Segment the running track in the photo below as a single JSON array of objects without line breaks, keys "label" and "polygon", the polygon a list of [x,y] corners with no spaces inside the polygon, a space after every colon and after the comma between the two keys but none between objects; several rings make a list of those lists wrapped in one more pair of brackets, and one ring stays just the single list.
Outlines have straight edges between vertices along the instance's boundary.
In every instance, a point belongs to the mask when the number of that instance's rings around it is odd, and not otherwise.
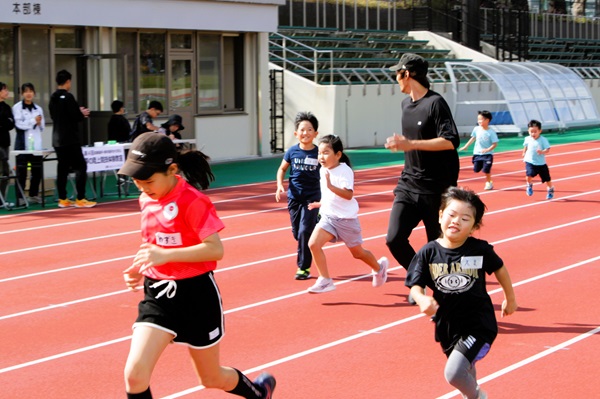
[{"label": "running track", "polygon": [[[405,273],[394,261],[387,285],[374,290],[367,266],[353,260],[345,246],[331,245],[325,250],[338,290],[327,294],[309,295],[304,290],[315,281],[295,281],[295,247],[284,202],[274,202],[275,182],[268,183],[207,190],[227,228],[221,232],[226,254],[216,273],[226,307],[226,336],[222,342],[222,362],[245,371],[253,378],[262,370],[268,369],[277,377],[276,399],[445,398],[460,397],[443,379],[444,356],[433,339],[433,325],[406,302]],[[484,177],[471,172],[470,157],[463,157],[459,184],[479,191],[488,208],[479,237],[492,242],[510,271],[520,308],[514,315],[499,320],[500,333],[489,355],[478,364],[478,378],[492,399],[531,397],[558,398],[593,397],[600,395],[600,383],[593,377],[599,368],[600,316],[597,307],[597,283],[600,279],[600,142],[554,146],[547,159],[556,189],[556,199],[545,201],[545,188],[537,181],[533,198],[524,194],[524,168],[518,151],[495,154],[494,172],[495,191],[481,192]],[[130,329],[141,294],[125,291],[121,271],[128,266],[140,242],[137,200],[103,203],[92,209],[58,209],[0,217],[0,398],[124,398],[122,370],[128,352]],[[377,256],[390,256],[384,242],[393,190],[401,166],[356,171],[356,189],[365,246]],[[234,398],[219,391],[202,389],[197,383],[185,348],[176,344],[167,348],[155,371],[151,386],[156,398]],[[488,288],[498,311],[503,296],[498,284],[491,275]],[[425,242],[424,229],[416,228],[411,242],[418,248]]]}]

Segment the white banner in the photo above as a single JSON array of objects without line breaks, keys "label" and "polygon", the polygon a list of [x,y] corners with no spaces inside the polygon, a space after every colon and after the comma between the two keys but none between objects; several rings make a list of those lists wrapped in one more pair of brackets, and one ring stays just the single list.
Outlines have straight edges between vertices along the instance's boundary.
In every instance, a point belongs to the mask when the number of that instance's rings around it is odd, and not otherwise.
[{"label": "white banner", "polygon": [[82,147],[83,154],[87,164],[87,172],[97,172],[109,170],[119,170],[125,161],[125,150],[124,145],[103,145],[105,146],[89,147]]}]

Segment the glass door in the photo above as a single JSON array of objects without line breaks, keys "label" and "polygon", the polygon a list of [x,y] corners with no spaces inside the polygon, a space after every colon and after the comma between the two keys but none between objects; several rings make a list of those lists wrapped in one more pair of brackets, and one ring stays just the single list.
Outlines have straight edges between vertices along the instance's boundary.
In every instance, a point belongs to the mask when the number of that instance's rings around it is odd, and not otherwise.
[{"label": "glass door", "polygon": [[188,139],[195,139],[193,118],[194,110],[194,95],[195,81],[192,69],[192,56],[187,54],[183,54],[170,57],[169,64],[169,109],[168,111],[169,115],[177,114],[182,117],[182,122],[185,128],[181,133],[183,138]]},{"label": "glass door", "polygon": [[[108,135],[107,126],[112,114],[111,105],[113,100],[118,99],[124,101],[126,82],[126,76],[124,72],[126,67],[126,57],[120,54],[86,54],[78,57],[78,75],[80,87],[78,101],[81,106],[85,106],[90,109],[90,117],[84,121],[85,127],[84,144],[90,144],[96,141],[107,141]],[[126,103],[125,107],[130,106]]]}]

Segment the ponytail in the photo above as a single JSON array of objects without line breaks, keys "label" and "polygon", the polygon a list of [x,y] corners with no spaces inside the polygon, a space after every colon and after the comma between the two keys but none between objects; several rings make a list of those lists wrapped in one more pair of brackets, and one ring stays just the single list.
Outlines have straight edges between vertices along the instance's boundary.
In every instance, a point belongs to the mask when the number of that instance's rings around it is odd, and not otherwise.
[{"label": "ponytail", "polygon": [[188,183],[200,191],[208,188],[211,182],[215,180],[215,179],[208,161],[211,159],[208,156],[200,151],[194,150],[185,150],[178,154],[177,162],[179,169],[179,174],[186,179]]},{"label": "ponytail", "polygon": [[320,139],[319,143],[327,144],[331,147],[334,153],[342,152],[342,154],[340,158],[340,162],[346,163],[348,167],[351,167],[351,163],[349,157],[345,154],[343,150],[344,150],[342,142],[338,135],[326,135]]}]

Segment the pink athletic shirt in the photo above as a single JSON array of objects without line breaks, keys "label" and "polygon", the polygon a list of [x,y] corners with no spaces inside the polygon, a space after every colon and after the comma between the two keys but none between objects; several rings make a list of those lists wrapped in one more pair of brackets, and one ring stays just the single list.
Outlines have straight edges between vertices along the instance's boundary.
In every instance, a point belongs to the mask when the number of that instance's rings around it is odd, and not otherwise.
[{"label": "pink athletic shirt", "polygon": [[[174,189],[166,196],[157,201],[142,193],[139,198],[141,213],[141,227],[143,241],[165,248],[176,248],[193,246],[202,243],[205,238],[222,230],[224,225],[217,215],[215,207],[207,196],[196,189],[179,176],[175,176],[179,179]],[[217,261],[208,261],[206,262],[173,262],[147,269],[142,273],[148,277],[159,280],[177,280],[193,277],[216,269]]]}]

